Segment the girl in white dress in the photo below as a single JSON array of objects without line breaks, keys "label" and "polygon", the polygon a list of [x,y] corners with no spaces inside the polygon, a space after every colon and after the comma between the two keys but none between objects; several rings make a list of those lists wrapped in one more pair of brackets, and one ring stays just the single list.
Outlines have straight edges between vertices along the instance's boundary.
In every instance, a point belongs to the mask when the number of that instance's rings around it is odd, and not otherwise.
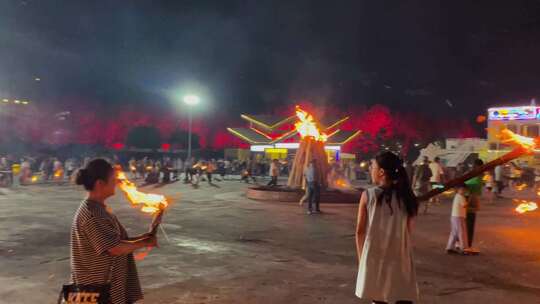
[{"label": "girl in white dress", "polygon": [[412,252],[412,245],[410,237],[412,226],[412,219],[417,215],[418,203],[416,198],[411,189],[407,174],[399,157],[390,152],[381,152],[372,160],[370,173],[375,187],[368,189],[362,193],[358,215],[356,237],[357,252],[359,260],[359,270],[357,279],[356,292],[357,297],[377,303],[415,303],[418,299],[418,292]]}]

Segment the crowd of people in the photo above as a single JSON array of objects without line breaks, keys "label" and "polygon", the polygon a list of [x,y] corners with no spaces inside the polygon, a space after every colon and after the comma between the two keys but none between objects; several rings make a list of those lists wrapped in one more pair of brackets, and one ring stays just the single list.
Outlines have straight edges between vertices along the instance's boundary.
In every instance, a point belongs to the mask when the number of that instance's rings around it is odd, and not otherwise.
[{"label": "crowd of people", "polygon": [[[450,218],[451,228],[446,250],[450,254],[475,254],[479,252],[473,246],[477,213],[480,207],[481,198],[488,203],[495,203],[495,198],[502,198],[503,190],[507,188],[517,191],[533,186],[537,188],[540,181],[540,170],[530,168],[523,164],[511,162],[510,163],[496,166],[495,168],[461,183],[452,190],[455,194],[453,199]],[[406,172],[411,182],[411,186],[415,196],[419,197],[438,187],[442,187],[445,182],[462,175],[483,165],[482,159],[474,159],[472,167],[460,162],[455,168],[446,168],[439,157],[435,157],[430,161],[428,157],[423,157],[421,162],[414,166],[410,163],[405,165]],[[439,195],[424,203],[423,212],[427,213],[430,205],[439,203]]]},{"label": "crowd of people", "polygon": [[[197,183],[202,180],[214,181],[213,175],[218,175],[224,180],[230,179],[234,176],[248,176],[252,177],[259,176],[266,176],[270,174],[285,175],[289,173],[287,163],[276,166],[277,170],[269,168],[278,160],[272,162],[268,160],[208,159],[197,158],[193,157],[189,159],[175,158],[166,156],[157,158],[145,156],[137,159],[134,157],[124,160],[115,155],[109,155],[106,159],[115,165],[119,165],[130,174],[130,178],[143,180],[148,183],[169,182],[175,180],[182,179],[187,182]],[[15,157],[11,155],[0,156],[0,186],[8,186],[14,183],[21,184],[29,184],[39,182],[55,181],[59,182],[70,181],[74,178],[73,173],[80,168],[84,168],[93,157],[70,157],[63,159],[52,156],[43,156],[37,157],[31,156]],[[248,178],[242,178],[247,182]]]},{"label": "crowd of people", "polygon": [[[244,160],[223,158],[216,159],[168,157],[170,156],[156,157],[145,156],[124,158],[112,154],[103,157],[115,165],[121,165],[124,170],[129,173],[129,177],[133,179],[139,179],[149,184],[158,183],[166,183],[179,180],[196,185],[201,181],[213,182],[226,180],[239,179],[246,183],[257,183],[260,178],[269,178],[268,186],[278,186],[278,176],[288,176],[293,161],[286,159],[249,158]],[[0,186],[23,185],[46,182],[74,182],[74,173],[80,168],[84,168],[93,157],[60,157],[47,155],[43,156],[28,156],[16,157],[12,155],[0,156]],[[331,167],[331,176],[328,176],[330,188],[343,188],[346,181],[359,179],[365,172],[358,162],[335,162]]]}]

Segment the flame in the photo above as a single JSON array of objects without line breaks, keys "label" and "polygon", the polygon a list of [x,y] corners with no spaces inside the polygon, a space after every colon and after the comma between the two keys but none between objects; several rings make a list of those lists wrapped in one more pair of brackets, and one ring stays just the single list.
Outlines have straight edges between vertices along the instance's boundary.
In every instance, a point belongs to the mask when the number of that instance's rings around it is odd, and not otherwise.
[{"label": "flame", "polygon": [[134,258],[136,261],[140,261],[144,260],[149,253],[150,253],[151,249],[152,248],[147,248],[143,250],[134,254]]},{"label": "flame", "polygon": [[449,189],[442,193],[443,195],[450,196],[455,194],[455,190],[453,189]]},{"label": "flame", "polygon": [[298,106],[296,106],[296,114],[299,120],[299,121],[295,123],[295,128],[302,138],[309,136],[313,138],[318,141],[326,142],[328,135],[320,131],[312,115],[304,111]]},{"label": "flame", "polygon": [[529,201],[521,200],[522,204],[521,202],[515,209],[518,213],[523,214],[523,213],[533,211],[537,209],[538,207],[536,203],[531,201]]},{"label": "flame", "polygon": [[136,171],[136,167],[134,166],[130,166],[130,170],[132,171]]},{"label": "flame", "polygon": [[510,145],[519,146],[531,152],[537,147],[540,140],[539,138],[532,138],[516,134],[508,129],[504,128],[499,131],[500,132],[496,135],[501,142],[501,143]]},{"label": "flame", "polygon": [[123,191],[130,202],[135,208],[137,205],[141,205],[141,211],[147,213],[154,213],[159,211],[167,207],[168,203],[166,199],[163,195],[156,194],[144,193],[138,191],[136,185],[132,182],[128,180],[124,172],[118,170],[117,175],[119,188]]},{"label": "flame", "polygon": [[515,188],[518,191],[523,191],[526,187],[527,189],[527,184],[525,183],[521,183],[523,184],[516,185]]},{"label": "flame", "polygon": [[34,183],[38,181],[38,176],[37,175],[33,175],[31,178],[31,182]]},{"label": "flame", "polygon": [[476,119],[477,124],[478,123],[482,123],[485,122],[487,118],[486,117],[485,115],[478,115]]},{"label": "flame", "polygon": [[56,178],[60,178],[63,174],[63,170],[61,169],[57,170],[56,170],[54,174],[55,179]]}]

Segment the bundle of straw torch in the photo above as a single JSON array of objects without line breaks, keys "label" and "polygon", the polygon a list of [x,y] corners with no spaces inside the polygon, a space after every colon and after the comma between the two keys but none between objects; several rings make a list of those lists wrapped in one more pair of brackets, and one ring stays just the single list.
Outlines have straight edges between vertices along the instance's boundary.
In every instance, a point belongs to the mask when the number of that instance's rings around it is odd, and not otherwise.
[{"label": "bundle of straw torch", "polygon": [[152,226],[151,233],[155,234],[159,228],[168,242],[170,242],[166,232],[160,224],[165,210],[169,205],[169,204],[165,196],[159,194],[145,193],[139,191],[134,183],[130,181],[120,167],[117,167],[117,173],[118,187],[122,190],[126,197],[133,207],[140,208],[140,211],[154,215],[154,221],[155,225]]}]

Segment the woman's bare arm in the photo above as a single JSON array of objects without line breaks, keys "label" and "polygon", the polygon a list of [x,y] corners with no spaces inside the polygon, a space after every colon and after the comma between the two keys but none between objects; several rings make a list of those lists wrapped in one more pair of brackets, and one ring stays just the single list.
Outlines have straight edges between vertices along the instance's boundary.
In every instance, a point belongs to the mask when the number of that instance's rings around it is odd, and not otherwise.
[{"label": "woman's bare arm", "polygon": [[157,239],[155,235],[150,235],[148,237],[133,241],[127,240],[121,240],[118,245],[108,250],[108,253],[112,256],[119,256],[128,254],[133,252],[138,249],[146,247],[153,247],[157,246]]},{"label": "woman's bare arm", "polygon": [[357,221],[356,236],[356,244],[358,260],[360,262],[361,257],[364,245],[366,234],[367,228],[366,230],[367,216],[367,195],[365,191],[364,191],[361,196],[359,205]]},{"label": "woman's bare arm", "polygon": [[407,219],[407,227],[409,234],[413,234],[412,233],[414,226],[414,217],[409,216]]}]

